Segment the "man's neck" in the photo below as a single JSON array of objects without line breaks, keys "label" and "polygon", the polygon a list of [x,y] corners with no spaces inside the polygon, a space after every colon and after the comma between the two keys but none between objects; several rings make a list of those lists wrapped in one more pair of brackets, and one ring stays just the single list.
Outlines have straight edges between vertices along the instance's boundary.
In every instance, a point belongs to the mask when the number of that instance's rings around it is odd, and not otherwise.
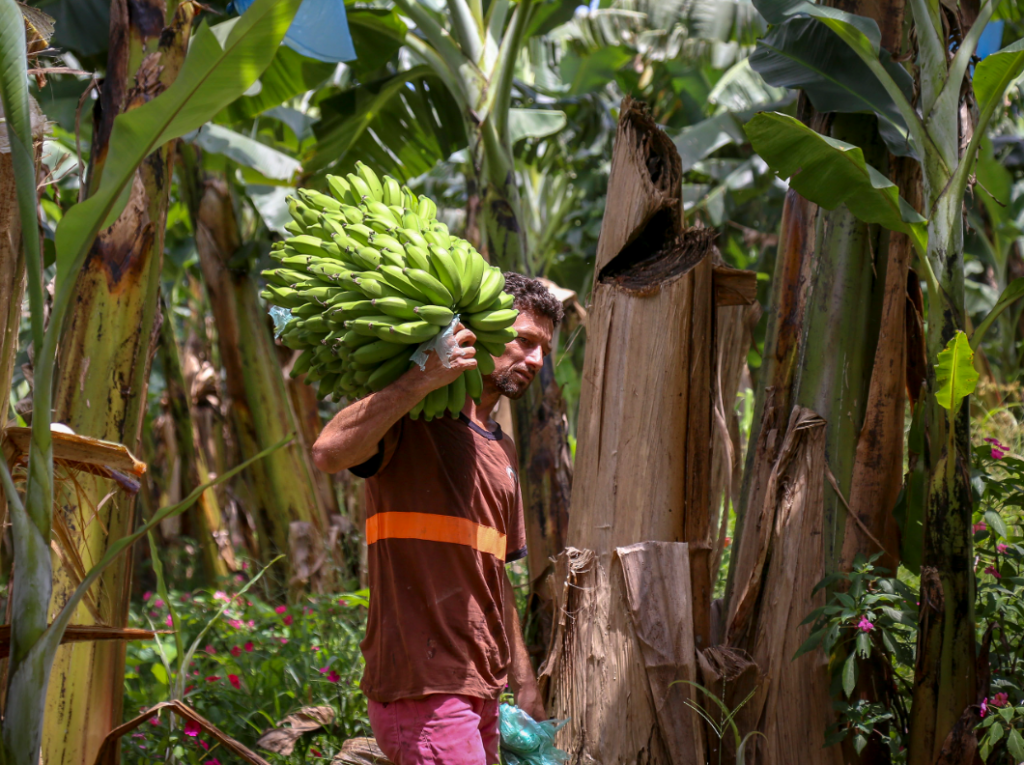
[{"label": "man's neck", "polygon": [[490,431],[489,425],[493,411],[501,395],[497,389],[492,389],[485,380],[479,405],[468,395],[462,412],[468,419],[480,427]]}]

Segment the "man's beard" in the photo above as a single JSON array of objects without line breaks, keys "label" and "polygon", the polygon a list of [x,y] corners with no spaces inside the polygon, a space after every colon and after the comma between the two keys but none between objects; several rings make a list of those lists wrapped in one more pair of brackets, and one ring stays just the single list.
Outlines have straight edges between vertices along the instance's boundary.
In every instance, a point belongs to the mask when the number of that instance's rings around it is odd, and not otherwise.
[{"label": "man's beard", "polygon": [[516,375],[517,369],[514,367],[510,367],[502,372],[497,372],[492,375],[492,380],[496,388],[506,397],[512,400],[518,400],[524,395],[532,379],[525,381]]}]

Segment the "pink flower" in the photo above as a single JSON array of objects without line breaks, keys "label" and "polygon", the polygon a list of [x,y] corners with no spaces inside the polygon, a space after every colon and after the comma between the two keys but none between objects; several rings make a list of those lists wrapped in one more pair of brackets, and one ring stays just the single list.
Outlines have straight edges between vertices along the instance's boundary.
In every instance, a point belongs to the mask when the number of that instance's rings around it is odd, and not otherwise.
[{"label": "pink flower", "polygon": [[868,632],[872,631],[874,627],[873,623],[868,620],[866,616],[863,616],[857,626],[858,629],[863,632]]},{"label": "pink flower", "polygon": [[337,604],[343,607],[344,607],[348,606],[348,602],[345,598],[340,598]]},{"label": "pink flower", "polygon": [[198,742],[202,747],[205,751],[209,749],[209,744],[203,740],[199,738]]},{"label": "pink flower", "polygon": [[231,647],[230,652],[233,657],[237,657],[241,655],[242,650],[238,645]]},{"label": "pink flower", "polygon": [[255,621],[250,619],[247,623],[248,628],[250,629],[254,629],[255,627]]},{"label": "pink flower", "polygon": [[212,655],[216,654],[216,650],[213,646],[208,644],[204,649],[206,653]]},{"label": "pink flower", "polygon": [[254,646],[252,642],[253,641],[249,641],[244,644],[244,650],[247,652],[251,652],[254,650]]},{"label": "pink flower", "polygon": [[165,604],[163,600],[158,598],[159,599],[155,600],[153,604],[154,608],[159,609],[164,608]]},{"label": "pink flower", "polygon": [[240,689],[241,685],[240,680],[238,676],[234,674],[229,674],[228,679],[231,685],[236,689]]},{"label": "pink flower", "polygon": [[1005,691],[994,695],[991,701],[991,706],[996,707],[1003,707],[1008,705],[1008,695]]},{"label": "pink flower", "polygon": [[307,607],[304,610],[307,615],[312,615],[314,612],[313,608]]},{"label": "pink flower", "polygon": [[997,552],[1004,554],[1008,551],[1008,545],[1004,543],[997,543]]},{"label": "pink flower", "polygon": [[168,614],[165,621],[167,627],[173,627],[173,622],[172,615]]},{"label": "pink flower", "polygon": [[241,575],[240,574],[236,574],[234,578],[236,583],[241,584],[245,583],[245,578]]},{"label": "pink flower", "polygon": [[980,712],[979,716],[983,719],[986,715],[988,710],[988,700],[986,696],[983,700],[980,706]]},{"label": "pink flower", "polygon": [[153,725],[160,725],[161,723],[159,716],[154,716],[149,719],[149,723]]},{"label": "pink flower", "polygon": [[996,447],[997,446],[991,446],[991,457],[996,460],[1001,460],[1005,456],[1007,452]]},{"label": "pink flower", "polygon": [[280,643],[283,645],[287,644],[289,642],[287,638],[282,637],[281,639],[280,637]]},{"label": "pink flower", "polygon": [[275,612],[280,615],[280,614],[284,614],[287,610],[287,606],[283,605],[282,605],[275,608]]},{"label": "pink flower", "polygon": [[224,592],[219,590],[214,592],[214,599],[220,601],[226,602],[230,602],[230,597]]},{"label": "pink flower", "polygon": [[336,672],[332,670],[328,675],[328,681],[334,683],[338,683],[341,679],[340,675]]},{"label": "pink flower", "polygon": [[247,570],[248,568],[248,563],[247,561],[243,561],[241,565],[242,570]]},{"label": "pink flower", "polygon": [[145,591],[142,596],[143,603],[144,602],[148,602],[154,594],[150,591]]},{"label": "pink flower", "polygon": [[243,629],[245,625],[241,620],[236,619],[228,620],[228,624],[234,629],[238,630]]},{"label": "pink flower", "polygon": [[181,602],[184,603],[188,602],[192,596],[188,593],[182,593],[180,597]]},{"label": "pink flower", "polygon": [[216,758],[213,758],[209,760],[204,762],[203,765],[221,765],[220,761]]},{"label": "pink flower", "polygon": [[291,615],[287,615],[283,617],[283,622],[285,626],[290,626],[293,622],[293,618]]},{"label": "pink flower", "polygon": [[972,528],[973,533],[978,533],[987,529],[987,526],[985,522],[980,522],[973,525]]},{"label": "pink flower", "polygon": [[197,737],[201,731],[200,727],[197,722],[190,720],[186,720],[184,730],[185,735],[192,737]]},{"label": "pink flower", "polygon": [[209,676],[205,678],[207,682],[215,682],[221,679],[220,676]]},{"label": "pink flower", "polygon": [[997,579],[1001,579],[1000,573],[996,570],[994,566],[988,566],[983,572],[992,576]]},{"label": "pink flower", "polygon": [[134,738],[145,738],[145,734],[143,733],[133,733],[132,736]]},{"label": "pink flower", "polygon": [[315,653],[319,652],[321,650],[319,646],[313,645],[315,646],[311,646],[311,650]]}]

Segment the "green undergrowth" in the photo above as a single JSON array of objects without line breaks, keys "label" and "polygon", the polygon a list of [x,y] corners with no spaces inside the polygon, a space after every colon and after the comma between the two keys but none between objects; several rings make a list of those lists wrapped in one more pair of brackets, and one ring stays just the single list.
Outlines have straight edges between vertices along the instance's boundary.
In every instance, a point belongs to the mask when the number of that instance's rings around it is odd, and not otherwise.
[{"label": "green undergrowth", "polygon": [[[179,625],[180,645],[172,634],[161,634],[156,641],[129,643],[125,681],[125,721],[130,720],[154,705],[170,699],[177,676],[179,645],[186,650],[226,603],[228,608],[201,640],[188,668],[182,700],[216,727],[273,763],[328,763],[347,738],[371,735],[366,712],[366,701],[358,687],[364,665],[358,646],[365,630],[367,592],[306,596],[287,606],[269,604],[255,590],[236,594],[247,580],[239,574],[230,589],[167,593]],[[144,765],[174,761],[191,765],[232,765],[243,761],[225,749],[214,736],[163,712],[122,738],[122,762]],[[255,745],[262,733],[302,707],[331,707],[334,723],[302,736],[289,756],[271,753]],[[131,609],[130,625],[136,627],[170,631],[170,607],[159,594],[147,592]]]}]

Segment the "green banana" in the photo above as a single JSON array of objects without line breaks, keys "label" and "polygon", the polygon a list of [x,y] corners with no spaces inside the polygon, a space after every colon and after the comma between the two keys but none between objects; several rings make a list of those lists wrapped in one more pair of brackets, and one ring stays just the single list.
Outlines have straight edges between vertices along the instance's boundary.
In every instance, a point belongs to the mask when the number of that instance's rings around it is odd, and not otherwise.
[{"label": "green banana", "polygon": [[451,293],[444,284],[425,271],[414,268],[405,268],[404,273],[410,282],[414,284],[426,297],[430,303],[440,306],[449,306],[453,304],[454,300]]},{"label": "green banana", "polygon": [[402,202],[402,192],[401,185],[393,178],[389,176],[384,176],[383,183],[383,200],[386,205],[397,205],[401,206]]},{"label": "green banana", "polygon": [[430,273],[432,269],[428,251],[424,248],[414,244],[410,243],[405,246],[404,251],[408,265]]},{"label": "green banana", "polygon": [[376,365],[403,352],[408,353],[408,345],[379,340],[362,346],[353,352],[351,357],[356,363]]},{"label": "green banana", "polygon": [[478,338],[476,345],[482,348],[492,357],[499,357],[503,355],[506,349],[504,343],[496,343]]},{"label": "green banana", "polygon": [[426,317],[418,314],[419,310],[428,307],[410,298],[406,298],[386,297],[372,300],[373,305],[377,307],[381,313],[408,320],[426,320]]},{"label": "green banana", "polygon": [[327,175],[326,178],[329,189],[332,195],[338,202],[345,203],[349,202],[352,198],[351,187],[346,180],[337,176]]},{"label": "green banana", "polygon": [[465,375],[463,374],[447,386],[448,390],[447,408],[453,418],[457,418],[465,405],[466,395],[467,391]]},{"label": "green banana", "polygon": [[[369,336],[376,336],[382,339],[387,339],[379,334],[380,329],[386,332],[391,328],[391,324],[400,320],[384,315],[377,314],[357,318],[346,321],[344,325],[347,329]],[[401,342],[397,338],[391,342]]]},{"label": "green banana", "polygon": [[371,246],[365,246],[358,249],[351,253],[351,257],[355,263],[359,265],[366,270],[373,270],[382,264],[382,258],[379,252]]},{"label": "green banana", "polygon": [[413,309],[414,316],[411,318],[416,318],[438,326],[446,326],[451,322],[454,316],[454,312],[444,306],[432,305],[420,305]]},{"label": "green banana", "polygon": [[474,313],[482,310],[497,298],[498,294],[503,290],[505,282],[504,276],[499,269],[492,267],[486,270],[482,280],[479,292],[475,300],[463,308],[468,313]]},{"label": "green banana", "polygon": [[479,342],[475,346],[477,351],[475,357],[477,363],[477,367],[482,375],[489,375],[494,372],[495,366],[492,356]]},{"label": "green banana", "polygon": [[438,333],[440,327],[421,321],[413,321],[386,326],[378,326],[377,336],[392,342],[420,343],[433,337]]},{"label": "green banana", "polygon": [[375,201],[373,193],[363,178],[353,173],[346,174],[346,179],[351,187],[353,194],[357,199],[359,204],[365,204],[369,201]]},{"label": "green banana", "polygon": [[383,198],[383,188],[376,174],[366,165],[358,160],[355,165],[358,174],[365,182],[370,189],[374,200],[380,202]]},{"label": "green banana", "polygon": [[473,331],[478,340],[482,340],[486,342],[498,345],[503,346],[518,336],[517,331],[510,326],[500,330],[480,330],[474,329]]},{"label": "green banana", "polygon": [[[432,200],[425,196],[420,195],[415,209],[420,218],[424,220],[433,220],[436,216],[436,205]],[[412,208],[411,204],[405,206]]]},{"label": "green banana", "polygon": [[[367,381],[367,386],[374,392],[381,390],[397,380],[407,371],[411,363],[407,355],[399,354],[380,364],[370,375]],[[409,345],[403,345],[402,348],[408,351]]]},{"label": "green banana", "polygon": [[466,392],[468,396],[478,403],[482,395],[482,375],[478,364],[477,368],[471,369],[463,373],[466,380]]},{"label": "green banana", "polygon": [[[457,302],[462,296],[462,286],[457,266],[447,251],[436,245],[429,246],[428,252],[433,271],[450,296],[452,302]],[[437,300],[433,302],[440,304]]]},{"label": "green banana", "polygon": [[447,385],[430,392],[426,398],[426,403],[424,409],[424,414],[430,419],[441,416],[446,408],[448,401],[448,387]]},{"label": "green banana", "polygon": [[485,311],[477,313],[470,313],[465,317],[470,327],[486,331],[499,330],[511,326],[514,322],[519,312],[515,309],[501,309],[493,311]]},{"label": "green banana", "polygon": [[382,265],[378,270],[385,278],[388,284],[394,289],[417,301],[428,301],[432,298],[419,288],[418,284],[413,282],[413,280],[404,272],[409,269],[403,269],[393,265]]},{"label": "green banana", "polygon": [[418,420],[422,412],[425,405],[426,398],[419,401],[408,413],[410,418],[414,420]]},{"label": "green banana", "polygon": [[343,343],[349,348],[353,350],[370,343],[375,342],[375,336],[368,336],[351,330],[346,332],[342,339]]},{"label": "green banana", "polygon": [[301,352],[294,362],[289,373],[290,377],[295,378],[309,370],[314,357],[314,352],[308,349]]}]

